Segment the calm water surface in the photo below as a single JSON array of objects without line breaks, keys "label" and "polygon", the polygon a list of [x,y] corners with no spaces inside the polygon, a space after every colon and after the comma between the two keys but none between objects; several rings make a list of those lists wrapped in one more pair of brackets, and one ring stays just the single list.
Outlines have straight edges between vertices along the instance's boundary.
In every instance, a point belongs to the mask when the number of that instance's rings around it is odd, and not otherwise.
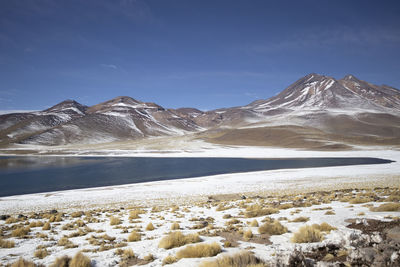
[{"label": "calm water surface", "polygon": [[0,157],[0,196],[5,196],[73,189],[126,184],[162,180],[196,177],[219,174],[281,169],[355,165],[372,164],[385,164],[393,161],[375,158],[304,158],[282,159],[251,159],[229,158],[167,158],[125,157]]}]

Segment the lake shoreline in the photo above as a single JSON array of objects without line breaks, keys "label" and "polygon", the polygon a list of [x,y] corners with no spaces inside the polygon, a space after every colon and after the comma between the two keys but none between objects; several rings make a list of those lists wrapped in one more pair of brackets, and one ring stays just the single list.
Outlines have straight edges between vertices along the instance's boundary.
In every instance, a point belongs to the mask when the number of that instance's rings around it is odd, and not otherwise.
[{"label": "lake shoreline", "polygon": [[[34,194],[6,197],[0,197],[0,214],[7,213],[16,213],[22,210],[28,211],[33,210],[43,210],[55,208],[60,209],[67,209],[79,207],[84,203],[89,206],[99,205],[103,206],[112,205],[116,206],[120,203],[134,203],[142,205],[151,205],[151,203],[174,202],[188,202],[206,198],[211,195],[260,193],[268,194],[296,189],[309,191],[314,189],[329,190],[329,188],[335,188],[400,186],[400,151],[392,150],[367,150],[332,152],[290,150],[286,149],[275,149],[260,147],[221,147],[216,149],[206,149],[196,152],[182,152],[168,155],[172,156],[191,157],[197,156],[204,157],[235,157],[258,158],[270,157],[279,158],[308,157],[374,157],[390,159],[396,162],[384,165],[373,165],[333,167],[263,171],[245,173],[225,174],[193,178],[111,186]],[[153,153],[152,156],[160,156],[161,154]],[[133,150],[132,154],[138,155]],[[270,183],[264,183],[267,179]]]},{"label": "lake shoreline", "polygon": [[96,188],[101,187],[138,184],[146,182],[151,182],[198,178],[210,176],[232,174],[244,174],[262,171],[283,170],[351,166],[357,166],[394,163],[394,161],[377,158],[365,157],[333,157],[325,158],[321,157],[305,158],[271,158],[267,159],[261,158],[254,159],[226,157],[222,158],[192,157],[182,157],[177,158],[169,157],[164,158],[158,157],[50,157],[44,156],[38,157],[34,156],[26,157],[0,157],[0,197],[12,196],[59,191]]}]

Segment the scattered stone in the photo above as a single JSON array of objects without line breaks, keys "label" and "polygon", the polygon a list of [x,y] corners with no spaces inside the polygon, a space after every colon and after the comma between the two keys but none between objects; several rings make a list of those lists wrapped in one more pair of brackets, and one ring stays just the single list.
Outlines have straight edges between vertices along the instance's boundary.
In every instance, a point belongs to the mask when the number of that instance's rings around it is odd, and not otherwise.
[{"label": "scattered stone", "polygon": [[0,215],[0,220],[6,220],[11,217],[9,216],[11,215]]}]

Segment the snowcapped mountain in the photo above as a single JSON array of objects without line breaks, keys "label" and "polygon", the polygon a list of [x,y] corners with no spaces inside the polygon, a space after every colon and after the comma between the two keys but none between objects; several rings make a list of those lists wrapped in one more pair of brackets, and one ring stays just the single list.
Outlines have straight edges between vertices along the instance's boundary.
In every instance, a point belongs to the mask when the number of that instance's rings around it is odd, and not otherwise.
[{"label": "snowcapped mountain", "polygon": [[[337,80],[331,77],[320,75],[313,73],[301,78],[277,95],[269,99],[254,101],[248,105],[219,111],[220,121],[213,127],[226,126],[217,137],[213,137],[210,141],[228,144],[248,144],[278,146],[320,148],[327,146],[344,148],[343,143],[349,144],[372,145],[400,145],[400,90],[385,85],[379,86],[358,79],[352,75],[347,75],[343,79]],[[225,122],[236,120],[234,114],[239,114],[241,123],[231,124]]]},{"label": "snowcapped mountain", "polygon": [[322,139],[334,143],[338,140],[349,143],[400,144],[400,90],[384,85],[378,86],[358,79],[352,75],[348,75],[338,80],[332,77],[312,73],[298,80],[277,95],[265,100],[258,100],[244,106],[220,109],[205,112],[192,108],[166,109],[154,103],[142,102],[126,96],[120,97],[89,107],[80,104],[72,100],[67,100],[41,112],[5,114],[0,116],[0,145],[4,146],[14,143],[28,144],[59,145],[77,143],[86,144],[138,139],[153,136],[183,135],[196,132],[205,139],[212,142],[235,144],[254,144],[273,145],[285,138],[286,146],[301,146],[301,143],[317,142]]},{"label": "snowcapped mountain", "polygon": [[74,101],[68,100],[60,103],[48,109],[41,112],[17,114],[9,114],[0,116],[0,136],[2,144],[11,143],[36,144],[49,145],[58,145],[74,143],[83,143],[88,144],[95,143],[110,142],[120,140],[136,139],[150,136],[171,135],[182,135],[188,132],[193,132],[203,129],[187,118],[178,116],[175,112],[165,109],[157,104],[141,102],[129,97],[118,97],[108,101],[89,107],[84,106]]},{"label": "snowcapped mountain", "polygon": [[337,80],[331,77],[319,75],[314,73],[306,76],[298,80],[276,96],[266,100],[255,101],[246,107],[250,108],[258,112],[264,112],[272,109],[295,110],[303,110],[312,109],[316,110],[333,109],[357,109],[374,110],[378,112],[389,112],[393,111],[400,112],[400,94],[399,90],[384,85],[380,86],[374,85],[358,79],[352,75],[346,75],[343,79]]},{"label": "snowcapped mountain", "polygon": [[87,107],[71,100],[67,100],[41,112],[7,114],[0,116],[0,144],[14,143],[22,141],[28,138],[34,134],[38,134],[78,118],[85,116],[85,111]]}]

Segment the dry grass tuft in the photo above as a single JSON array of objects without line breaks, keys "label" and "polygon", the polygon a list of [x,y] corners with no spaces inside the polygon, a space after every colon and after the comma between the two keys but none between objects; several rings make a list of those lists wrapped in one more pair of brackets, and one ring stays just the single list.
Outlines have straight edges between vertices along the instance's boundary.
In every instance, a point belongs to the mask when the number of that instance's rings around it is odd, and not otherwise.
[{"label": "dry grass tuft", "polygon": [[295,206],[291,203],[283,203],[285,204],[281,204],[277,207],[280,209],[287,209],[292,208]]},{"label": "dry grass tuft", "polygon": [[258,221],[255,219],[250,223],[251,228],[252,227],[258,227],[259,225]]},{"label": "dry grass tuft", "polygon": [[179,223],[176,222],[172,224],[170,229],[173,230],[179,230],[180,228],[180,227]]},{"label": "dry grass tuft", "polygon": [[50,230],[51,228],[50,222],[47,222],[43,225],[42,230]]},{"label": "dry grass tuft", "polygon": [[250,252],[248,251],[244,251],[238,253],[231,256],[228,255],[223,257],[217,258],[216,260],[212,261],[207,261],[203,262],[198,266],[201,267],[267,267],[267,264],[264,263]]},{"label": "dry grass tuft", "polygon": [[31,223],[30,221],[29,227],[31,228],[40,227],[41,227],[45,224],[41,221],[32,221]]},{"label": "dry grass tuft", "polygon": [[43,248],[39,249],[38,249],[34,252],[34,256],[40,259],[42,259],[49,255],[49,251],[48,253],[47,249]]},{"label": "dry grass tuft", "polygon": [[13,242],[15,241],[5,240],[0,237],[0,248],[11,248],[15,247],[15,242]]},{"label": "dry grass tuft", "polygon": [[166,265],[171,264],[177,262],[178,259],[174,256],[173,255],[169,255],[163,259],[162,264],[162,265]]},{"label": "dry grass tuft", "polygon": [[67,238],[69,237],[62,237],[57,243],[58,246],[64,246],[64,248],[74,248],[78,246],[76,245]]},{"label": "dry grass tuft", "polygon": [[243,236],[244,240],[248,241],[249,240],[253,237],[253,234],[251,230],[250,229],[248,230],[243,233]]},{"label": "dry grass tuft", "polygon": [[347,250],[342,249],[337,252],[337,257],[347,257],[349,253],[348,252]]},{"label": "dry grass tuft", "polygon": [[329,253],[327,254],[326,254],[322,260],[323,261],[333,261],[335,257],[333,257],[335,256]]},{"label": "dry grass tuft", "polygon": [[281,224],[278,220],[273,220],[275,221],[267,221],[257,229],[260,234],[279,235],[289,232],[288,231],[288,229]]},{"label": "dry grass tuft", "polygon": [[147,231],[151,231],[155,229],[154,225],[153,225],[151,221],[146,227],[145,230]]},{"label": "dry grass tuft", "polygon": [[146,213],[145,212],[139,209],[133,209],[135,210],[131,210],[129,214],[129,220],[139,219],[140,218],[140,214]]},{"label": "dry grass tuft", "polygon": [[337,213],[333,212],[335,211],[329,210],[325,212],[324,215],[334,215]]},{"label": "dry grass tuft", "polygon": [[371,207],[370,210],[374,212],[382,212],[386,211],[389,212],[394,211],[392,212],[399,211],[400,211],[400,203],[396,203],[392,202],[390,203],[386,203],[381,205],[377,207]]},{"label": "dry grass tuft", "polygon": [[294,243],[307,243],[320,242],[324,239],[323,235],[320,230],[319,230],[312,226],[307,225],[302,227],[301,227],[298,232],[294,234],[291,240]]},{"label": "dry grass tuft", "polygon": [[83,216],[84,214],[84,212],[82,211],[75,211],[77,212],[72,212],[71,215],[73,218],[77,218]]},{"label": "dry grass tuft", "polygon": [[14,217],[10,217],[6,219],[5,223],[8,224],[12,224],[18,222],[18,219]]},{"label": "dry grass tuft", "polygon": [[20,258],[19,259],[19,260],[15,262],[10,266],[13,267],[36,267],[36,266],[33,262],[25,260],[26,259]]},{"label": "dry grass tuft", "polygon": [[121,256],[121,261],[119,264],[119,266],[129,266],[133,265],[129,263],[130,260],[135,259],[137,258],[134,253],[132,249],[130,248],[128,249],[123,250],[121,249],[117,249],[115,253]]},{"label": "dry grass tuft", "polygon": [[191,234],[185,235],[180,232],[181,231],[175,231],[177,232],[173,232],[166,236],[162,238],[158,245],[160,248],[169,249],[176,247],[178,247],[191,243],[196,243],[201,241],[201,240],[198,234]]},{"label": "dry grass tuft", "polygon": [[91,262],[90,258],[86,256],[80,252],[78,252],[72,259],[69,264],[69,267],[89,267],[91,266]]},{"label": "dry grass tuft", "polygon": [[223,219],[228,219],[232,217],[231,214],[224,214],[223,217]]},{"label": "dry grass tuft", "polygon": [[279,210],[275,208],[272,208],[268,207],[264,208],[260,205],[259,204],[255,204],[246,208],[245,216],[248,218],[256,217],[273,214],[279,212]]},{"label": "dry grass tuft", "polygon": [[208,244],[204,244],[190,245],[182,249],[177,252],[177,258],[195,258],[208,257],[212,257],[218,254],[222,251],[221,247],[218,243],[214,242],[215,243]]},{"label": "dry grass tuft", "polygon": [[144,255],[143,260],[147,262],[151,262],[155,260],[154,256],[151,254],[149,254],[145,256]]},{"label": "dry grass tuft", "polygon": [[14,237],[23,237],[29,233],[30,232],[30,228],[28,227],[20,227],[12,231],[11,235]]},{"label": "dry grass tuft", "polygon": [[135,255],[132,249],[130,248],[123,250],[123,253],[122,254],[124,258],[131,258],[135,257]]},{"label": "dry grass tuft", "polygon": [[351,204],[360,204],[374,201],[374,199],[369,197],[357,197],[352,199],[348,202]]},{"label": "dry grass tuft", "polygon": [[59,258],[55,258],[57,259],[48,267],[68,267],[71,260],[71,258],[65,255]]},{"label": "dry grass tuft", "polygon": [[133,242],[140,241],[141,239],[141,234],[135,231],[132,231],[128,237],[128,242]]},{"label": "dry grass tuft", "polygon": [[308,217],[298,217],[294,219],[289,222],[308,222],[310,218]]},{"label": "dry grass tuft", "polygon": [[121,219],[117,217],[111,216],[110,219],[110,225],[117,225],[121,224]]},{"label": "dry grass tuft", "polygon": [[317,224],[315,224],[311,225],[316,229],[317,229],[322,232],[328,232],[328,233],[333,230],[337,230],[338,229],[334,227],[325,222],[324,222],[319,225]]},{"label": "dry grass tuft", "polygon": [[235,219],[232,219],[226,222],[225,224],[228,225],[232,225],[241,223],[241,221],[237,219],[233,218]]}]

